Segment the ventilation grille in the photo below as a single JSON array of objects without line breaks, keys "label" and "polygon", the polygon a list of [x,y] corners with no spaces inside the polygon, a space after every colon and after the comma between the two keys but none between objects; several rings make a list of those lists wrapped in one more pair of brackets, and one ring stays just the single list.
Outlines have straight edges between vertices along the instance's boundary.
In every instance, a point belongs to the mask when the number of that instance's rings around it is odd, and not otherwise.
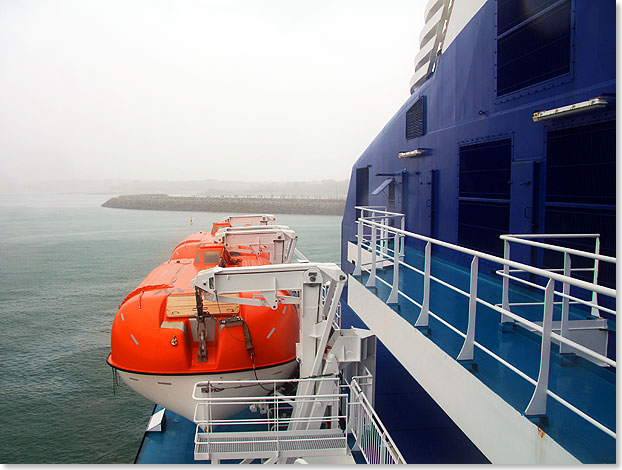
[{"label": "ventilation grille", "polygon": [[497,97],[566,74],[570,73],[571,49],[571,5],[569,0],[548,11],[538,14],[553,1],[539,0],[539,7],[524,11],[517,6],[526,2],[498,2],[497,73]]},{"label": "ventilation grille", "polygon": [[555,202],[616,205],[616,165],[615,158],[616,128],[615,121],[608,122],[549,132],[547,136],[547,153],[546,196],[547,202]]},{"label": "ventilation grille", "polygon": [[[600,123],[547,132],[545,215],[545,230],[549,233],[599,233],[601,244],[600,250],[602,254],[615,257],[616,191],[616,151],[615,120]],[[599,270],[599,283],[615,288],[615,267],[609,263],[601,263]],[[594,252],[594,240],[565,240],[563,244],[571,246],[576,249]],[[545,261],[549,266],[560,261],[553,259],[551,254],[546,254]],[[575,267],[587,267],[581,265]]]},{"label": "ventilation grille", "polygon": [[510,199],[510,169],[511,139],[460,147],[459,195],[460,197],[468,197],[506,199]]},{"label": "ventilation grille", "polygon": [[507,0],[498,0],[497,15],[497,30],[499,35],[511,29],[528,20],[541,11],[559,1],[560,0],[531,0],[527,1]]},{"label": "ventilation grille", "polygon": [[458,244],[467,247],[501,256],[503,255],[503,243],[498,236],[509,232],[510,197],[511,139],[495,141],[460,147],[458,219]]},{"label": "ventilation grille", "polygon": [[509,203],[500,203],[465,201],[460,200],[459,205],[458,230],[458,244],[463,246],[495,255],[503,257],[503,242],[498,236],[509,233],[509,214],[510,208]]},{"label": "ventilation grille", "polygon": [[409,139],[420,137],[424,135],[426,131],[425,126],[425,97],[421,96],[411,107],[406,114],[406,138]]}]

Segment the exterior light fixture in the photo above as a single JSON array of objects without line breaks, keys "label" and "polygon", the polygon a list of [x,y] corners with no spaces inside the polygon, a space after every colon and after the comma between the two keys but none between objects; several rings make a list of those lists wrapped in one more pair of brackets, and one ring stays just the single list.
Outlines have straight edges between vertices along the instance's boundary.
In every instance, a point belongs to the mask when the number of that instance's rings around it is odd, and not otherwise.
[{"label": "exterior light fixture", "polygon": [[608,105],[608,101],[604,97],[601,96],[585,101],[569,105],[548,110],[538,111],[533,113],[533,121],[537,122],[548,119],[567,116],[571,114],[593,110],[605,107]]},{"label": "exterior light fixture", "polygon": [[398,158],[402,159],[403,158],[407,158],[418,157],[423,155],[426,153],[427,149],[419,148],[421,149],[416,149],[411,151],[405,152],[399,152],[398,154]]}]

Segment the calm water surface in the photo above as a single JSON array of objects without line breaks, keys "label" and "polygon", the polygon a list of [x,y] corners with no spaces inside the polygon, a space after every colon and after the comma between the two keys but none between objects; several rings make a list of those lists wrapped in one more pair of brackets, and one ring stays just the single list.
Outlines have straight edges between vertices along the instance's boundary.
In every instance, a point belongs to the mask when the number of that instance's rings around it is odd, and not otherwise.
[{"label": "calm water surface", "polygon": [[[109,196],[48,195],[35,198],[19,199],[0,196],[0,310],[3,320],[0,336],[1,390],[0,463],[132,463],[152,408],[151,404],[124,385],[113,394],[111,368],[104,362],[109,352],[109,335],[113,317],[120,302],[154,267],[166,260],[177,243],[191,232],[211,229],[211,223],[229,214],[119,210],[99,207]],[[277,222],[291,226],[299,235],[298,247],[310,260],[339,263],[340,216],[277,215]]]}]

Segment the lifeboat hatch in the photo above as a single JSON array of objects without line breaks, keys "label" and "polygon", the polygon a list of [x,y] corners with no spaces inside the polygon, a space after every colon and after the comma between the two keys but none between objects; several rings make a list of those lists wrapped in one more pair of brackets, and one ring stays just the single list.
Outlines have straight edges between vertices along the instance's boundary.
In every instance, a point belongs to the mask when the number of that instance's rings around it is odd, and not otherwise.
[{"label": "lifeboat hatch", "polygon": [[[166,312],[166,316],[170,318],[188,318],[195,317],[197,312],[196,303],[196,298],[194,294],[185,294],[181,295],[170,295],[167,299]],[[236,304],[205,300],[204,298],[203,303],[203,310],[208,315],[215,315],[228,316],[240,313],[240,305]]]}]

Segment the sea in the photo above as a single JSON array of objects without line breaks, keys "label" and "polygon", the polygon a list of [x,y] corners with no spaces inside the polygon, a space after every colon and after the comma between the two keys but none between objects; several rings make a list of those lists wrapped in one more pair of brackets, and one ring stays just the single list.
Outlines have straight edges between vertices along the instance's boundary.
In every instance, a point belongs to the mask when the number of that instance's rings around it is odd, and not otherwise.
[{"label": "sea", "polygon": [[[110,329],[120,301],[155,267],[168,259],[175,245],[189,233],[211,229],[211,223],[231,214],[111,209],[100,207],[112,195],[47,194],[43,195],[0,196],[0,311],[2,318],[0,337],[0,417],[0,463],[10,464],[25,463],[107,463],[124,464],[133,462],[154,405],[122,384],[114,390],[112,372],[106,361],[110,348]],[[277,223],[290,225],[299,235],[298,249],[312,261],[339,263],[341,216],[277,215]]]}]

